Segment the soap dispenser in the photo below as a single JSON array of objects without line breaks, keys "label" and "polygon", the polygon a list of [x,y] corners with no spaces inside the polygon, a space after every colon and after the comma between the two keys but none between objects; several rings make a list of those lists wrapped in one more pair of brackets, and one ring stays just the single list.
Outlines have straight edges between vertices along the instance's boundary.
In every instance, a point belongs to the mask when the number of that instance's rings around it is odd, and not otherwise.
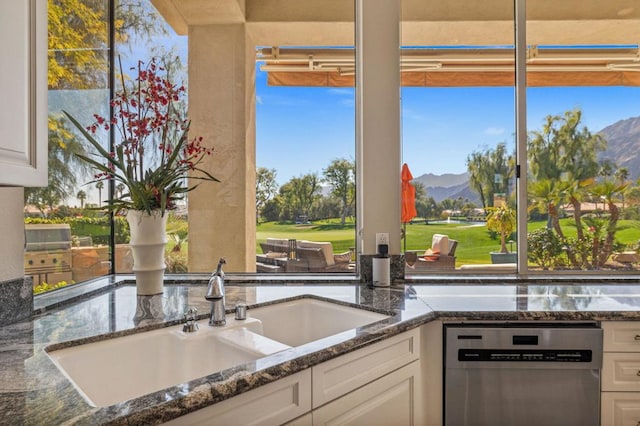
[{"label": "soap dispenser", "polygon": [[377,249],[377,255],[373,258],[372,271],[372,280],[375,287],[390,287],[390,259],[388,255],[388,244],[378,244]]}]

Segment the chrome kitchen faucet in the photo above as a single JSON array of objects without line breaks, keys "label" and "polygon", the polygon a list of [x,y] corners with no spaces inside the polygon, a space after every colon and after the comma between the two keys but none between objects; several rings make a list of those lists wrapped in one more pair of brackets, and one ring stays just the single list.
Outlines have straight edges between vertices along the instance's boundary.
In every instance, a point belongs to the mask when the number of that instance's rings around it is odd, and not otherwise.
[{"label": "chrome kitchen faucet", "polygon": [[224,274],[222,267],[226,262],[224,258],[220,258],[216,271],[212,273],[208,283],[207,293],[206,291],[205,299],[212,302],[209,324],[211,326],[224,326],[226,323],[225,301]]}]

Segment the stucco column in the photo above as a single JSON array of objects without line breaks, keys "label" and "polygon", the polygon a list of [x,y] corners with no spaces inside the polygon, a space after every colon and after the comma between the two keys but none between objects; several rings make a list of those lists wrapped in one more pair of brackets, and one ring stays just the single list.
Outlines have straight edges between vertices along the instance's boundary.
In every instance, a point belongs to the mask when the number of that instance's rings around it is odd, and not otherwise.
[{"label": "stucco column", "polygon": [[357,14],[356,48],[357,62],[356,72],[357,100],[359,111],[357,127],[357,170],[360,183],[358,223],[361,253],[367,255],[376,254],[375,234],[381,232],[390,233],[389,254],[400,254],[400,192],[401,188],[400,173],[401,148],[400,137],[400,33],[399,26],[400,10],[399,1],[379,0],[357,0]]},{"label": "stucco column", "polygon": [[252,44],[248,40],[245,24],[189,26],[189,115],[192,121],[190,136],[203,136],[207,144],[215,146],[215,154],[207,159],[203,167],[218,179],[221,183],[204,183],[189,194],[188,216],[189,220],[189,271],[194,272],[212,271],[220,257],[225,257],[227,261],[226,271],[242,272],[255,271],[255,110],[254,57]]}]

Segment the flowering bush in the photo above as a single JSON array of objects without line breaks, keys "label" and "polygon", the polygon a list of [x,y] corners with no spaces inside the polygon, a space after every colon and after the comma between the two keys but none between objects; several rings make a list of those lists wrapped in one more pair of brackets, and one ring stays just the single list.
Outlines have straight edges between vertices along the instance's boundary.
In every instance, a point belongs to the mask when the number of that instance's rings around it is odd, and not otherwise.
[{"label": "flowering bush", "polygon": [[[126,190],[108,202],[108,209],[114,211],[123,209],[152,211],[159,209],[164,216],[165,211],[176,207],[176,201],[182,199],[186,193],[196,188],[198,184],[189,187],[185,178],[189,173],[189,178],[204,181],[219,181],[199,165],[205,157],[212,154],[213,150],[202,145],[202,137],[188,138],[189,122],[182,111],[180,102],[186,88],[175,85],[167,77],[159,74],[165,71],[153,58],[147,65],[140,61],[137,67],[137,76],[127,88],[121,68],[122,90],[115,95],[111,103],[113,114],[111,120],[94,113],[95,122],[85,127],[64,110],[64,113],[81,132],[97,152],[94,156],[102,157],[98,160],[88,156],[75,154],[81,159],[94,167],[98,172],[90,183],[112,179],[125,185]],[[116,131],[120,142],[116,144],[113,151],[106,150],[95,138],[96,133],[103,129]]]}]

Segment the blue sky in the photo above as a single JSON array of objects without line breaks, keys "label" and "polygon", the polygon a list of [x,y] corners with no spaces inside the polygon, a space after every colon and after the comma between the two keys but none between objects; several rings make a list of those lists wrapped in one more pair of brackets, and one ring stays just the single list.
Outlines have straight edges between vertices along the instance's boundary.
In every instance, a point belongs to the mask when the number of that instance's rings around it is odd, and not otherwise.
[{"label": "blue sky", "polygon": [[[339,158],[355,159],[355,89],[348,88],[270,87],[266,85],[266,75],[256,67],[256,158],[258,167],[276,168],[278,184],[283,184],[293,177],[309,173],[322,174],[322,170],[333,160]],[[514,106],[514,88],[403,88],[401,105],[403,157],[416,177],[426,173],[464,173],[466,169],[465,160],[472,151],[492,147],[504,141],[512,148],[515,133]],[[561,114],[569,109],[581,108],[583,112],[583,124],[595,132],[619,120],[640,115],[640,88],[610,87],[565,87],[561,88],[531,88],[527,90],[528,130],[539,129],[547,114]],[[183,63],[187,64],[187,37],[172,35],[157,38],[155,44],[172,50],[181,56]],[[132,48],[123,50],[124,68],[134,58],[147,60],[151,55],[148,44],[134,42]],[[90,190],[90,199],[98,197]]]},{"label": "blue sky", "polygon": [[[402,88],[402,131],[403,157],[416,177],[424,173],[462,173],[466,171],[465,160],[472,151],[494,146],[502,141],[513,147],[515,129],[514,88]],[[319,88],[267,87],[265,73],[257,73],[257,166],[277,169],[279,183],[283,183],[292,177],[312,172],[320,172],[331,160],[340,157],[353,158],[355,154],[354,90],[347,88]],[[528,130],[540,129],[546,115],[559,113],[579,107],[583,112],[583,122],[593,133],[619,120],[640,115],[640,88],[610,87],[565,87],[561,88],[531,88],[527,90]]]},{"label": "blue sky", "polygon": [[[268,87],[265,74],[256,65],[256,159],[258,167],[276,168],[278,183],[283,184],[293,177],[309,173],[319,173],[335,158],[355,159],[355,88]],[[465,160],[472,151],[492,147],[501,142],[514,146],[515,121],[514,116],[515,88],[403,88],[401,101],[403,158],[416,176],[426,173],[464,173],[466,169]],[[640,88],[610,87],[564,87],[560,88],[530,88],[527,92],[527,123],[529,131],[540,128],[546,115],[559,114],[574,108],[582,108],[584,124],[594,133],[619,120],[640,115]],[[154,44],[174,49],[187,64],[187,37],[175,35],[169,28],[170,35],[157,38]],[[134,58],[148,58],[148,43],[135,43],[127,56]]]}]

